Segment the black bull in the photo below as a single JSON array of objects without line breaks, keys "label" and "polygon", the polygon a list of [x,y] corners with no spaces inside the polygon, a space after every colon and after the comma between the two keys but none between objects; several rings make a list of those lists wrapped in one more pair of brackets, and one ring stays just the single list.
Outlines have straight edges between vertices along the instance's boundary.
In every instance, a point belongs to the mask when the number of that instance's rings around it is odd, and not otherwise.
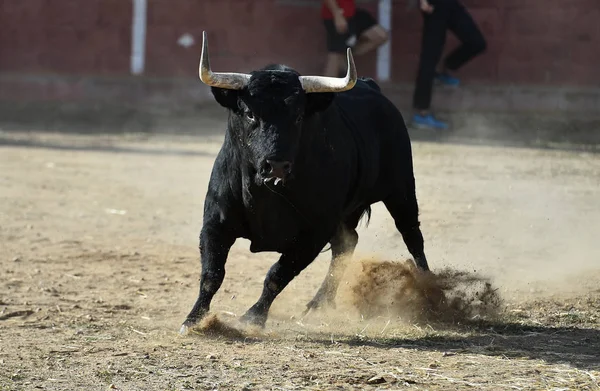
[{"label": "black bull", "polygon": [[244,76],[236,82],[224,76],[218,82],[210,70],[205,40],[206,68],[201,70],[201,79],[211,85],[215,100],[230,112],[223,144],[214,163],[204,206],[203,224],[200,235],[201,276],[199,297],[184,323],[182,332],[206,315],[213,297],[220,287],[225,275],[225,264],[230,248],[238,237],[251,240],[250,252],[275,251],[281,253],[281,258],[268,270],[260,298],[241,319],[264,327],[271,304],[288,283],[312,262],[327,244],[331,244],[332,258],[329,271],[316,295],[307,305],[306,310],[333,303],[346,260],[353,253],[358,240],[356,228],[362,216],[370,213],[372,204],[382,200],[420,270],[429,270],[419,223],[410,139],[401,113],[381,92],[377,84],[371,79],[356,79],[354,64],[349,50],[348,73],[345,88],[333,87],[306,87],[296,71],[281,65],[273,65]]}]

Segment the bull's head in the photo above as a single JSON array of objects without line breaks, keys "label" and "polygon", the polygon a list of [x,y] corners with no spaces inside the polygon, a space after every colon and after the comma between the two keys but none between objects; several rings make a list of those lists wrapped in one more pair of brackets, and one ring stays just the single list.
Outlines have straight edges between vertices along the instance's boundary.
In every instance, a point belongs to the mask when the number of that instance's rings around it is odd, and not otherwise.
[{"label": "bull's head", "polygon": [[347,75],[343,78],[315,76],[301,76],[293,69],[280,65],[273,65],[248,74],[236,73],[217,73],[211,71],[209,59],[206,32],[204,32],[199,74],[201,81],[210,86],[213,94],[217,102],[230,110],[231,115],[230,120],[235,139],[240,140],[256,173],[256,178],[259,183],[272,181],[276,184],[289,178],[298,152],[303,123],[313,115],[328,108],[334,97],[334,93],[348,90],[354,87],[357,79],[356,69],[350,49],[347,50]]}]

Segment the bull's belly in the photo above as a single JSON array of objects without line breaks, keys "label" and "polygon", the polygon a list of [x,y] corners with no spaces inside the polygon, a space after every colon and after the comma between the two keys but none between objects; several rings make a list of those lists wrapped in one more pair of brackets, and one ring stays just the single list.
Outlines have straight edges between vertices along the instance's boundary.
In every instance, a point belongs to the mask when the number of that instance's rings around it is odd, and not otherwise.
[{"label": "bull's belly", "polygon": [[261,229],[254,229],[249,233],[250,247],[250,251],[254,253],[258,252],[271,251],[282,253],[293,246],[296,243],[298,235],[298,231],[293,229],[278,227],[268,227],[262,226]]},{"label": "bull's belly", "polygon": [[297,242],[301,227],[297,221],[298,217],[284,209],[282,210],[265,210],[250,217],[249,222],[249,231],[247,236],[250,241],[250,251],[254,252],[273,251],[283,253]]},{"label": "bull's belly", "polygon": [[263,240],[251,240],[250,246],[249,248],[252,253],[266,252],[270,252],[285,253],[290,246],[283,243],[275,243]]}]

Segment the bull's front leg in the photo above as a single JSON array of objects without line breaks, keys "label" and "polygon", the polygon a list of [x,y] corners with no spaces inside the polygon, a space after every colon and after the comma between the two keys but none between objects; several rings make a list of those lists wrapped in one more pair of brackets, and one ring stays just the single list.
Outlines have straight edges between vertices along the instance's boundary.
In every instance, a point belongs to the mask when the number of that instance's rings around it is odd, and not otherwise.
[{"label": "bull's front leg", "polygon": [[208,313],[212,299],[220,287],[225,276],[225,265],[229,251],[236,239],[224,229],[217,225],[213,225],[209,223],[203,226],[200,236],[200,240],[201,274],[199,295],[192,309],[188,315],[181,328],[180,333],[185,334],[189,328],[198,322]]},{"label": "bull's front leg", "polygon": [[242,316],[241,321],[263,327],[267,321],[269,309],[277,296],[289,283],[317,257],[320,251],[327,243],[328,239],[314,241],[304,241],[289,252],[284,253],[276,263],[269,270],[265,278],[262,294],[257,302]]}]

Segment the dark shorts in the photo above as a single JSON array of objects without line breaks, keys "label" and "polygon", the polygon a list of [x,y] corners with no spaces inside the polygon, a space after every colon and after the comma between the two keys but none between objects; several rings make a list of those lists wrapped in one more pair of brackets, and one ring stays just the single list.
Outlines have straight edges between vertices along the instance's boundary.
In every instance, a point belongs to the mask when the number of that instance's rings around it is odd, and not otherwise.
[{"label": "dark shorts", "polygon": [[328,19],[324,20],[324,23],[327,35],[327,46],[328,52],[345,53],[348,47],[353,47],[356,43],[356,42],[365,31],[378,24],[374,17],[367,11],[357,7],[355,15],[347,20],[348,24],[348,31],[343,34],[339,34],[332,19]]}]

